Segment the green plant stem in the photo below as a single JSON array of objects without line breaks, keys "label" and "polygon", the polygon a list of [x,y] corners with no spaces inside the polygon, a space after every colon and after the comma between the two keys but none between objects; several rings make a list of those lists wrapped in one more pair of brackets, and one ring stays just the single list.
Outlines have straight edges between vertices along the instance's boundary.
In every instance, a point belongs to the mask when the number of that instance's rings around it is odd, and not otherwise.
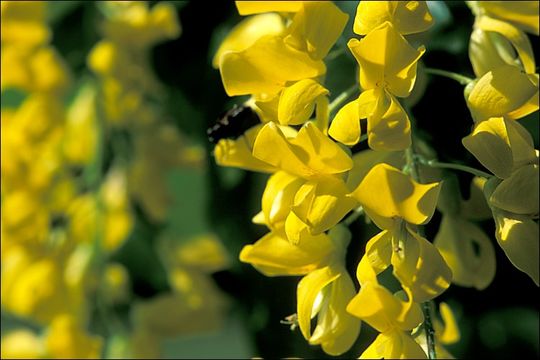
[{"label": "green plant stem", "polygon": [[421,157],[417,156],[416,159],[422,164],[430,167],[439,168],[445,168],[458,170],[470,173],[476,176],[486,178],[490,178],[492,175],[486,172],[464,165],[459,164],[447,163],[440,162],[433,160],[427,160]]},{"label": "green plant stem", "polygon": [[348,217],[343,220],[343,224],[344,224],[347,226],[351,225],[354,221],[355,221],[364,213],[364,209],[360,206],[361,207],[356,208]]},{"label": "green plant stem", "polygon": [[329,113],[331,113],[334,111],[351,96],[360,89],[358,84],[354,84],[337,96],[330,104],[328,108]]},{"label": "green plant stem", "polygon": [[[428,359],[436,359],[436,354],[434,336],[434,331],[430,313],[429,302],[425,302],[421,304],[421,308],[424,316],[424,327],[428,352]],[[414,151],[413,144],[405,150],[406,163],[408,171],[413,179],[418,182],[422,183],[418,167],[417,161],[418,157],[416,156]],[[426,236],[424,234],[423,227],[418,226],[418,232],[422,237]]]},{"label": "green plant stem", "polygon": [[458,82],[462,85],[467,85],[473,81],[474,80],[470,78],[463,75],[448,71],[439,69],[431,68],[426,68],[424,69],[427,74],[437,75],[449,78],[454,80]]}]

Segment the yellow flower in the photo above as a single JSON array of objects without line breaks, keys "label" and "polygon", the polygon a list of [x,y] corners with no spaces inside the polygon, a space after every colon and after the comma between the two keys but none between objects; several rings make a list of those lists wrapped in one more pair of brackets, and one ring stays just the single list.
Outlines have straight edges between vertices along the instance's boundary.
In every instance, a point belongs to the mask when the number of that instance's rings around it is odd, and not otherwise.
[{"label": "yellow flower", "polygon": [[493,117],[504,117],[510,119],[519,119],[539,109],[538,74],[525,74],[518,67],[511,65],[503,65],[486,73],[479,79],[469,84],[465,90],[468,106],[475,122],[483,121]]},{"label": "yellow flower", "polygon": [[504,179],[509,178],[515,170],[525,165],[536,163],[537,156],[534,147],[533,139],[528,131],[518,122],[501,118],[492,118],[476,124],[473,132],[462,140],[463,145],[478,159],[478,161],[499,178]]},{"label": "yellow flower", "polygon": [[2,336],[1,345],[1,357],[4,359],[35,359],[42,358],[44,354],[44,348],[42,340],[34,333],[28,330],[22,330],[17,330],[9,331],[8,333]]},{"label": "yellow flower", "polygon": [[259,131],[262,127],[262,125],[258,125],[248,130],[242,135],[236,139],[221,139],[214,149],[214,156],[217,164],[221,166],[237,167],[243,169],[260,172],[272,172],[276,170],[275,167],[254,157],[252,153],[254,143]]},{"label": "yellow flower", "polygon": [[322,176],[340,174],[352,168],[352,160],[339,146],[327,137],[312,123],[308,122],[302,127],[294,138],[287,138],[276,124],[268,123],[260,130],[253,146],[253,155],[259,159],[282,170],[306,179],[316,179]]},{"label": "yellow flower", "polygon": [[63,142],[63,152],[67,161],[73,164],[84,166],[89,164],[94,158],[97,144],[97,131],[96,96],[95,89],[91,86],[87,86],[80,89],[73,103],[71,104],[66,117],[66,124]]},{"label": "yellow flower", "polygon": [[401,219],[412,224],[420,225],[428,222],[432,216],[435,209],[440,188],[440,183],[420,184],[390,165],[382,163],[374,166],[351,194],[363,207],[368,216],[382,229],[393,229]]},{"label": "yellow flower", "polygon": [[49,324],[57,315],[66,314],[71,314],[79,317],[84,315],[83,298],[82,289],[68,286],[65,281],[61,263],[55,258],[50,257],[40,259],[30,264],[25,269],[12,268],[18,273],[11,275],[17,277],[17,281],[10,281],[11,287],[3,294],[2,301],[3,307],[20,316],[28,317],[42,324]]},{"label": "yellow flower", "polygon": [[[312,236],[310,235],[297,245],[292,244],[288,241],[283,232],[278,231],[269,233],[254,244],[245,246],[240,254],[240,260],[251,264],[257,269],[267,276],[292,275],[307,275],[298,283],[297,296],[297,304],[298,322],[303,335],[312,344],[321,344],[324,351],[330,354],[338,355],[349,349],[355,341],[360,329],[360,322],[345,312],[345,307],[355,292],[353,283],[344,267],[344,259],[346,248],[350,240],[350,234],[346,228],[338,226],[330,231],[329,235],[323,234]],[[310,320],[318,314],[317,326],[312,334]]]},{"label": "yellow flower", "polygon": [[[528,187],[519,187],[515,190],[510,203],[517,204],[517,210],[522,210],[522,204],[519,204],[520,200],[524,202],[526,211],[536,211],[535,213],[524,215],[512,212],[502,209],[495,204],[493,200],[495,194],[499,189],[502,184],[499,179],[493,178],[488,181],[484,188],[485,195],[491,207],[496,227],[495,235],[499,244],[509,259],[515,267],[524,272],[532,278],[536,285],[539,285],[540,277],[539,271],[540,267],[538,254],[539,248],[539,241],[538,243],[539,232],[538,221],[532,220],[538,217],[538,165],[535,165],[534,169],[520,173],[527,177],[519,180],[522,183],[532,183],[536,185],[532,191],[532,196],[528,192]],[[499,204],[506,208],[509,204]],[[529,168],[524,166],[522,169]]]},{"label": "yellow flower", "polygon": [[2,89],[13,87],[32,92],[38,91],[43,92],[61,92],[70,86],[71,78],[69,71],[64,61],[52,47],[46,46],[35,48],[19,48],[15,46],[2,47],[1,68],[2,66],[0,86]]},{"label": "yellow flower", "polygon": [[326,68],[323,62],[319,60],[312,60],[307,53],[298,50],[286,44],[281,36],[267,35],[260,38],[245,50],[236,52],[225,52],[220,59],[220,69],[222,80],[226,93],[230,96],[265,93],[270,95],[278,93],[287,83],[308,78],[316,78],[325,74]]},{"label": "yellow flower", "polygon": [[212,64],[214,68],[218,68],[219,66],[221,56],[228,51],[241,51],[246,49],[252,45],[259,38],[266,35],[280,35],[285,28],[282,17],[277,14],[271,13],[252,16],[252,17],[245,19],[233,28],[221,44],[213,58]]},{"label": "yellow flower", "polygon": [[104,3],[111,17],[103,24],[103,29],[105,36],[118,42],[124,44],[137,48],[144,48],[163,40],[179,37],[181,29],[176,14],[175,8],[170,3],[158,3],[149,10],[147,2],[131,2],[126,4],[110,3]]},{"label": "yellow flower", "polygon": [[27,47],[37,46],[48,42],[50,37],[50,31],[46,25],[46,8],[48,4],[44,2],[24,1],[3,1],[1,7],[1,37],[2,45],[6,44]]},{"label": "yellow flower", "polygon": [[494,18],[509,22],[524,30],[539,36],[539,4],[535,1],[521,1],[517,2],[499,1],[475,1],[474,5],[479,7],[480,12]]},{"label": "yellow flower", "polygon": [[365,1],[359,3],[356,13],[353,30],[357,35],[366,35],[383,23],[387,21],[393,24],[398,32],[403,35],[411,34],[425,31],[433,24],[433,19],[425,1]]},{"label": "yellow flower", "polygon": [[63,315],[55,318],[52,322],[45,336],[45,344],[47,357],[58,358],[72,358],[89,359],[101,357],[101,352],[103,339],[99,337],[88,335],[74,317]]},{"label": "yellow flower", "polygon": [[235,1],[235,4],[240,15],[248,15],[261,13],[268,12],[281,12],[292,13],[297,12],[301,9],[303,5],[301,1],[239,1]]},{"label": "yellow flower", "polygon": [[331,1],[303,1],[299,10],[295,13],[291,24],[287,30],[287,34],[284,39],[286,43],[300,50],[307,52],[313,60],[318,60],[323,59],[340,36],[348,20],[348,15],[344,13]]},{"label": "yellow flower", "polygon": [[[426,184],[418,184],[395,168],[383,163],[374,166],[351,195],[359,201],[367,215],[381,228],[385,230],[371,239],[366,246],[366,255],[371,265],[378,273],[392,264],[395,275],[399,280],[404,288],[411,292],[412,300],[420,302],[428,300],[440,294],[449,286],[452,275],[450,270],[437,250],[432,244],[412,230],[403,221],[419,225],[429,221],[434,212],[440,187],[440,183]],[[358,271],[359,280],[363,271],[359,264]]]},{"label": "yellow flower", "polygon": [[329,129],[329,134],[337,140],[347,145],[354,145],[360,139],[360,127],[358,123],[360,119],[367,118],[368,124],[368,140],[370,147],[376,150],[402,150],[410,145],[410,123],[406,113],[394,96],[405,97],[411,93],[416,79],[416,67],[419,59],[425,51],[423,46],[418,49],[412,48],[404,38],[398,33],[391,22],[384,22],[373,30],[361,40],[352,39],[348,42],[348,46],[358,62],[360,67],[360,84],[363,91],[358,99],[346,105],[336,116]]},{"label": "yellow flower", "polygon": [[454,215],[444,215],[438,232],[434,240],[434,244],[440,252],[445,261],[453,272],[452,282],[460,286],[473,287],[479,290],[485,289],[492,281],[495,275],[496,266],[494,249],[489,238],[478,225]]}]

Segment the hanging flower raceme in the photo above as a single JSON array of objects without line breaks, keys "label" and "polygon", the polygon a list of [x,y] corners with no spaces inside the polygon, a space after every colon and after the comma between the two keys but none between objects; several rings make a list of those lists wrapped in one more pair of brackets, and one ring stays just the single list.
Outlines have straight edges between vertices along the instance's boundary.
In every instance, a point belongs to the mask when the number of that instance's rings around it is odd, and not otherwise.
[{"label": "hanging flower raceme", "polygon": [[358,35],[366,35],[362,40],[352,39],[347,44],[360,66],[360,85],[363,91],[359,98],[345,105],[337,114],[333,120],[329,132],[332,137],[344,144],[351,146],[360,140],[360,119],[367,118],[368,143],[375,150],[402,150],[410,146],[410,123],[407,115],[396,98],[409,96],[415,84],[417,62],[425,51],[423,46],[413,49],[402,35],[424,31],[431,25],[432,19],[425,2],[393,2],[381,1],[379,2],[361,2],[358,7],[354,25],[354,30]]},{"label": "hanging flower raceme", "polygon": [[534,147],[531,135],[517,122],[500,118],[492,118],[476,125],[471,135],[463,138],[463,145],[487,168],[495,175],[484,185],[484,193],[492,210],[496,225],[496,238],[510,260],[519,269],[525,272],[538,284],[539,280],[538,265],[539,261],[538,252],[538,223],[534,220],[538,218],[539,188],[538,152]]}]

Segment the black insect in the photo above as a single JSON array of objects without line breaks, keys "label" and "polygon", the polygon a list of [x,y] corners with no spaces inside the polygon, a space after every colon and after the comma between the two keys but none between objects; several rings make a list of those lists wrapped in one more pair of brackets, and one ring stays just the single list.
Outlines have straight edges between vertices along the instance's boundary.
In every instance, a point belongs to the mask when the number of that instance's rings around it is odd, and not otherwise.
[{"label": "black insect", "polygon": [[207,134],[209,141],[215,144],[221,139],[232,138],[236,138],[243,134],[247,130],[260,122],[260,118],[257,114],[251,107],[234,105],[233,108],[225,112],[220,116],[215,124],[207,129]]}]

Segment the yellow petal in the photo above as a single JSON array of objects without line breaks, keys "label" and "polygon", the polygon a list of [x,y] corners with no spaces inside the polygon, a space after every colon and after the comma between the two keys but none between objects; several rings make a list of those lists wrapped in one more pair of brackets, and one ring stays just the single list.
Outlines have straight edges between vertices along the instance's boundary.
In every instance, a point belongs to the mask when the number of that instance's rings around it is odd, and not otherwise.
[{"label": "yellow petal", "polygon": [[[511,43],[517,54],[526,73],[531,74],[535,72],[535,61],[531,43],[526,34],[514,26],[506,22],[497,20],[486,16],[482,16],[475,22],[475,27],[484,31],[491,32],[498,34]],[[496,67],[494,67],[488,70],[492,70]]]},{"label": "yellow petal", "polygon": [[318,296],[327,296],[327,293],[323,292],[322,295],[319,295],[324,288],[341,276],[341,273],[335,271],[330,267],[325,267],[313,271],[301,279],[297,288],[297,310],[299,327],[305,339],[308,340],[311,338],[311,321],[313,309]]},{"label": "yellow petal", "polygon": [[380,332],[384,332],[396,328],[404,330],[410,330],[419,325],[423,320],[423,316],[418,304],[411,301],[406,302],[393,295],[385,288],[374,281],[369,281],[361,285],[360,291],[351,301],[347,307],[348,312],[358,317]]},{"label": "yellow petal", "polygon": [[1,357],[4,359],[37,359],[42,358],[44,354],[43,343],[41,339],[34,333],[28,330],[17,329],[15,330],[11,330],[3,335],[1,341]]},{"label": "yellow petal", "polygon": [[486,179],[481,177],[475,176],[472,180],[470,186],[470,195],[469,199],[461,201],[461,208],[460,206],[461,215],[460,216],[466,219],[478,221],[488,219],[492,217],[491,211],[484,196],[483,189]]},{"label": "yellow petal", "polygon": [[425,31],[432,25],[433,19],[425,1],[402,1],[398,2],[386,1],[365,1],[358,4],[353,29],[356,34],[363,35],[367,34],[381,24],[387,21],[395,25],[396,29],[399,33],[405,35]]},{"label": "yellow petal", "polygon": [[361,354],[360,359],[373,359],[377,358],[392,359],[426,359],[427,357],[421,346],[414,341],[410,334],[397,330],[393,330],[379,334],[373,343]]},{"label": "yellow petal", "polygon": [[285,221],[285,228],[284,228],[286,235],[287,239],[293,244],[298,244],[302,241],[303,242],[311,233],[309,226],[292,211],[288,215]]},{"label": "yellow petal", "polygon": [[361,86],[364,90],[379,87],[386,87],[391,94],[400,97],[405,97],[409,95],[413,88],[416,77],[416,67],[419,59],[426,50],[422,47],[415,49],[397,32],[391,23],[385,22],[372,31],[361,40],[352,39],[348,42],[348,46],[358,62],[360,66],[360,82]]},{"label": "yellow petal", "polygon": [[332,251],[333,246],[331,240],[324,234],[309,237],[295,246],[289,242],[283,233],[279,232],[270,232],[252,245],[244,246],[239,256],[241,261],[251,264],[264,274],[268,276],[291,275],[301,275],[306,274],[322,266],[328,258]]},{"label": "yellow petal", "polygon": [[295,138],[287,139],[280,129],[273,123],[269,123],[264,126],[259,133],[253,147],[253,155],[257,158],[270,164],[280,169],[307,179],[316,178],[323,174],[336,174],[344,172],[348,170],[352,167],[352,161],[348,155],[335,143],[326,136],[313,124],[308,121],[300,130]]},{"label": "yellow petal", "polygon": [[312,234],[318,234],[327,230],[336,225],[356,204],[355,200],[347,196],[348,190],[343,181],[332,177],[326,177],[313,181],[309,181],[301,186],[295,196],[294,203],[292,210],[302,221],[308,225]]},{"label": "yellow petal", "polygon": [[298,1],[235,1],[235,4],[240,15],[248,15],[267,12],[295,12],[299,11],[302,7],[302,2]]},{"label": "yellow petal", "polygon": [[403,150],[410,146],[411,142],[411,128],[409,119],[407,114],[395,97],[385,92],[378,101],[376,109],[372,115],[368,117],[368,145],[374,150],[381,151],[396,151]]},{"label": "yellow petal", "polygon": [[227,95],[231,96],[263,93],[276,94],[289,82],[310,78],[315,78],[326,73],[326,67],[322,61],[314,61],[305,53],[297,50],[285,44],[282,38],[278,36],[267,35],[260,38],[247,49],[237,52],[226,52],[221,56],[219,65],[222,81]]},{"label": "yellow petal", "polygon": [[362,266],[359,265],[357,269],[357,277],[361,284],[373,277],[370,270],[362,262],[365,258],[376,275],[382,272],[391,264],[392,248],[392,234],[389,230],[384,230],[370,239],[366,245],[365,254],[361,261]]},{"label": "yellow petal", "polygon": [[221,139],[213,150],[217,165],[224,166],[237,167],[243,169],[261,172],[275,172],[275,167],[254,157],[252,154],[252,149],[257,135],[262,126],[261,124],[248,130],[241,136],[235,140],[231,139]]},{"label": "yellow petal", "polygon": [[476,125],[471,135],[463,138],[462,143],[482,164],[498,177],[503,179],[509,177],[515,168],[535,161],[536,156],[531,135],[517,122],[500,118],[491,118]]},{"label": "yellow petal", "polygon": [[450,306],[444,302],[441,302],[439,306],[441,316],[444,323],[444,327],[442,333],[436,335],[439,341],[444,344],[452,344],[457,342],[460,338],[460,331],[457,322]]},{"label": "yellow petal", "polygon": [[435,209],[440,187],[440,183],[424,184],[419,184],[403,173],[387,164],[382,163],[373,167],[360,184],[350,195],[359,201],[369,216],[374,215],[388,220],[381,224],[376,224],[382,228],[388,229],[394,226],[392,218],[404,218],[408,223],[418,224],[422,224],[429,221]]},{"label": "yellow petal", "polygon": [[[405,164],[405,159],[401,153],[392,151],[375,151],[368,149],[359,152],[353,155],[353,168],[349,171],[347,179],[347,185],[350,190],[356,188],[361,181],[370,170],[378,163],[386,163],[396,168],[402,168]],[[488,216],[491,217],[491,212]],[[483,199],[483,192],[482,194],[481,193]]]},{"label": "yellow petal", "polygon": [[475,28],[471,34],[469,45],[469,58],[475,74],[478,79],[486,73],[505,64],[512,64],[517,65],[515,62],[515,51],[510,41],[500,34],[495,32],[485,31],[479,28]]},{"label": "yellow petal", "polygon": [[265,189],[262,196],[262,210],[264,214],[265,221],[271,229],[277,229],[283,227],[286,219],[291,210],[294,200],[295,194],[305,181],[303,179],[283,171],[278,171],[269,178]]},{"label": "yellow petal", "polygon": [[221,55],[227,51],[241,51],[246,49],[252,45],[257,40],[261,37],[267,35],[278,35],[282,33],[285,27],[282,18],[278,14],[270,13],[252,16],[244,20],[234,27],[223,41],[214,56],[212,63],[214,68],[218,68]]},{"label": "yellow petal", "polygon": [[328,292],[326,292],[328,299],[324,301],[320,311],[319,310],[317,324],[309,341],[310,344],[314,345],[321,344],[324,351],[328,354],[335,356],[340,355],[351,348],[357,338],[360,331],[360,320],[346,312],[346,307],[349,302],[356,293],[353,282],[344,268],[340,270],[341,276],[329,285]]},{"label": "yellow petal", "polygon": [[23,45],[31,47],[48,42],[51,35],[51,32],[47,26],[46,21],[48,3],[27,1],[23,2],[17,1],[12,2],[3,2],[1,10],[1,37],[2,45],[8,44]]},{"label": "yellow petal", "polygon": [[45,341],[47,357],[56,358],[78,358],[82,359],[86,358],[90,359],[99,357],[102,349],[103,338],[89,335],[77,322],[73,317],[64,315],[54,319],[46,336]]},{"label": "yellow petal", "polygon": [[538,215],[539,209],[539,174],[538,165],[534,164],[521,167],[514,171],[511,176],[500,183],[491,195],[489,199],[490,204],[499,208],[516,214],[531,215]]},{"label": "yellow petal", "polygon": [[328,132],[331,137],[345,145],[352,146],[359,142],[361,134],[360,122],[359,105],[358,98],[356,100],[349,102],[340,109],[332,121]]},{"label": "yellow petal", "polygon": [[286,42],[300,50],[307,51],[313,59],[318,60],[324,58],[341,34],[348,20],[348,15],[341,11],[336,5],[329,1],[319,1],[317,2],[303,2],[303,6],[295,15],[289,29],[289,34],[285,39]]},{"label": "yellow petal", "polygon": [[452,271],[452,282],[458,285],[468,287],[474,286],[477,290],[482,290],[489,286],[495,276],[496,266],[495,252],[490,239],[482,230],[482,229],[473,223],[454,216],[444,215],[439,230],[433,243],[437,247],[445,261]]},{"label": "yellow petal", "polygon": [[280,124],[285,125],[299,125],[304,123],[311,118],[312,115],[315,108],[315,102],[319,97],[328,95],[329,91],[317,82],[311,79],[305,79],[297,82],[283,90],[280,97],[278,111],[278,119]]},{"label": "yellow petal", "polygon": [[540,275],[539,272],[540,268],[539,255],[539,228],[538,223],[525,216],[515,215],[505,212],[493,209],[493,213],[496,225],[496,237],[499,244],[504,251],[506,255],[515,267],[529,275],[538,287]]},{"label": "yellow petal", "polygon": [[394,236],[400,236],[398,243],[398,248],[394,248],[391,261],[394,269],[393,273],[399,280],[404,288],[409,289],[412,295],[412,300],[419,303],[430,300],[444,292],[450,285],[452,278],[452,272],[435,246],[431,243],[416,233],[408,229],[406,237],[401,239],[402,235],[394,234]]},{"label": "yellow petal", "polygon": [[510,1],[482,1],[478,4],[490,15],[515,24],[521,28],[538,36],[539,34],[539,4],[535,1],[516,1],[518,2]]},{"label": "yellow petal", "polygon": [[[503,65],[483,75],[474,85],[467,99],[467,103],[473,117],[476,122],[486,120],[492,117],[500,117],[519,110],[522,106],[527,105],[529,100],[539,92],[538,88],[531,80],[528,75],[522,72],[517,66],[507,65]],[[532,112],[538,110],[538,106],[534,107],[528,106],[529,113],[519,113],[522,117]]]}]

